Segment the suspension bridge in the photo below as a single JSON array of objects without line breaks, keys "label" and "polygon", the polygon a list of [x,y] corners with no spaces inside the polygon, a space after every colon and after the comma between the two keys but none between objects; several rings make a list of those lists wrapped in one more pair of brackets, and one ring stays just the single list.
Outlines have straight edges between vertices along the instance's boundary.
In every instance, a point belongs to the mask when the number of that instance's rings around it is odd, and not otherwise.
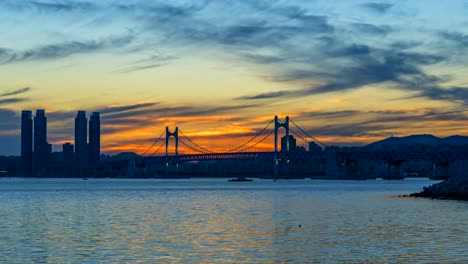
[{"label": "suspension bridge", "polygon": [[[287,116],[283,120],[275,116],[273,119],[269,120],[265,126],[242,143],[237,146],[221,152],[208,149],[186,134],[178,126],[172,131],[167,127],[141,155],[143,157],[135,161],[135,167],[146,167],[150,165],[165,164],[165,169],[166,173],[174,173],[174,168],[178,168],[182,162],[197,162],[215,160],[230,160],[232,164],[235,161],[256,160],[258,164],[269,163],[261,167],[273,167],[272,176],[277,177],[286,166],[291,162],[321,161],[325,160],[325,156],[320,147],[318,151],[305,151],[305,148],[298,148],[296,144],[296,138],[303,141],[306,144],[314,143],[326,147],[324,143],[311,136],[308,132]],[[282,139],[281,150],[279,147],[279,141],[280,129],[284,129],[285,135]],[[270,141],[274,141],[273,150],[265,149],[265,146],[271,147]],[[174,152],[170,153],[170,144],[172,139]],[[222,171],[221,174],[227,174],[229,171]],[[264,173],[271,173],[267,168]],[[179,147],[182,146],[182,155]],[[274,166],[271,166],[271,161],[273,161]],[[245,166],[238,163],[237,166]]]},{"label": "suspension bridge", "polygon": [[[392,174],[401,175],[400,166],[406,162],[424,161],[431,162],[434,166],[432,174],[436,174],[442,168],[445,174],[454,173],[465,173],[468,169],[468,152],[459,153],[449,152],[380,152],[360,150],[342,150],[336,147],[330,147],[313,136],[288,116],[281,120],[277,115],[273,119],[266,121],[264,126],[241,143],[224,151],[216,151],[205,145],[197,142],[198,137],[193,137],[183,131],[180,127],[176,127],[172,130],[168,127],[141,153],[139,158],[125,160],[91,163],[81,167],[71,169],[71,174],[76,175],[90,174],[95,175],[119,175],[123,174],[127,177],[190,177],[194,176],[227,177],[236,176],[247,177],[286,178],[296,178],[313,177],[319,175],[325,178],[375,178],[377,174],[388,176]],[[55,174],[64,173],[64,168],[56,168]],[[455,167],[459,168],[452,172],[449,167]],[[308,151],[303,147],[297,145],[305,145],[309,147]],[[284,130],[284,136],[280,138],[281,130]],[[281,149],[279,144],[281,139]]]},{"label": "suspension bridge", "polygon": [[[291,119],[287,116],[283,121],[276,116],[275,118],[268,121],[266,125],[243,143],[228,150],[220,152],[211,150],[199,144],[192,138],[188,136],[177,126],[172,133],[168,127],[161,133],[159,137],[155,139],[151,146],[140,155],[146,157],[163,156],[179,156],[179,143],[184,147],[185,156],[197,157],[193,155],[200,155],[200,157],[208,157],[212,154],[211,156],[216,158],[241,156],[241,158],[246,155],[250,157],[250,153],[254,152],[258,153],[271,151],[263,147],[263,151],[259,151],[259,147],[263,143],[267,142],[272,137],[274,137],[274,152],[279,153],[279,130],[284,127],[285,133],[285,138],[289,138],[290,135],[294,135],[305,143],[315,142],[324,147],[328,146],[312,136]],[[297,150],[290,148],[290,140],[285,140],[285,149],[281,149],[281,152],[294,152]],[[174,138],[174,148],[175,150],[173,155],[169,154],[171,136]],[[295,127],[290,127],[291,123]],[[269,144],[264,144],[269,147]]]}]

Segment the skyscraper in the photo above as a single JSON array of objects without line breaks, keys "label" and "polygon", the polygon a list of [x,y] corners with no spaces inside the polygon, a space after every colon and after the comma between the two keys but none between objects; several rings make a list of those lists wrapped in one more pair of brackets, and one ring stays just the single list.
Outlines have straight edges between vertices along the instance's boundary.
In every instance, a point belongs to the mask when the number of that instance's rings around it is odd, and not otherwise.
[{"label": "skyscraper", "polygon": [[281,152],[284,152],[288,151],[286,146],[288,138],[289,140],[289,151],[295,151],[296,149],[296,139],[291,135],[289,135],[289,138],[285,136],[281,138]]},{"label": "skyscraper", "polygon": [[47,118],[45,115],[45,109],[38,109],[34,118],[34,160],[33,158],[34,170],[37,172],[39,172],[48,165],[50,155],[49,151],[49,147],[47,141]]},{"label": "skyscraper", "polygon": [[32,112],[28,110],[23,110],[21,117],[21,167],[25,176],[32,176],[32,166],[33,144],[33,130],[32,132],[33,127]]},{"label": "skyscraper", "polygon": [[89,125],[89,142],[88,146],[89,150],[89,161],[92,162],[96,162],[100,160],[100,121],[99,112],[93,112],[90,118]]},{"label": "skyscraper", "polygon": [[65,163],[69,163],[73,161],[74,157],[74,145],[71,145],[73,144],[66,142],[68,143],[63,144],[63,160]]},{"label": "skyscraper", "polygon": [[78,162],[82,163],[86,163],[88,160],[87,134],[87,123],[86,112],[84,111],[78,111],[77,115],[75,119],[75,155]]},{"label": "skyscraper", "polygon": [[322,150],[322,149],[319,145],[314,142],[309,142],[309,152],[321,152]]}]

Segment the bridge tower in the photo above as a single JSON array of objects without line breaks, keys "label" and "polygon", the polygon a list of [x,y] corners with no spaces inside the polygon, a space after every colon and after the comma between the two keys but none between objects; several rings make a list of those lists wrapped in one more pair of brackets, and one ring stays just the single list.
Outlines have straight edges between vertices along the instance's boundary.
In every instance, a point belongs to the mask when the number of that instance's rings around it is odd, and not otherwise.
[{"label": "bridge tower", "polygon": [[[175,171],[177,174],[177,170],[179,166],[179,155],[178,151],[179,135],[179,130],[177,126],[174,131],[175,132],[170,132],[168,127],[166,127],[166,139],[165,143],[166,151],[166,176],[168,176],[169,172],[169,167],[175,167]],[[175,159],[169,159],[169,140],[172,135],[175,139]]]},{"label": "bridge tower", "polygon": [[289,159],[288,158],[284,159],[279,159],[278,156],[278,132],[279,128],[283,127],[285,129],[286,135],[286,152],[289,152],[289,116],[286,116],[285,120],[284,122],[280,122],[277,115],[276,117],[275,115],[274,121],[275,125],[274,138],[274,178],[277,179],[279,173],[278,169],[280,164],[278,163],[283,162],[289,163]]},{"label": "bridge tower", "polygon": [[275,153],[279,152],[278,151],[278,132],[279,128],[283,127],[285,129],[286,133],[286,139],[287,137],[286,144],[286,151],[289,152],[289,116],[286,116],[286,117],[285,121],[281,123],[278,118],[278,116],[275,116],[275,121],[274,119],[275,125],[275,133]]},{"label": "bridge tower", "polygon": [[170,132],[168,127],[166,127],[166,140],[165,144],[166,150],[166,160],[168,156],[169,144],[169,139],[172,135],[175,139],[175,156],[178,157],[178,144],[179,140],[178,133],[178,127],[175,128],[174,132]]}]

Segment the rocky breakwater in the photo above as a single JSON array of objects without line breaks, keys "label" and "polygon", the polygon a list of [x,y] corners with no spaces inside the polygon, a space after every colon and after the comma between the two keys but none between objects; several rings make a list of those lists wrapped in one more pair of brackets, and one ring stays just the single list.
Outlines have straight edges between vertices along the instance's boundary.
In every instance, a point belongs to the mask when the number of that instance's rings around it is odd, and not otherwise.
[{"label": "rocky breakwater", "polygon": [[411,197],[423,197],[443,199],[449,199],[464,200],[468,201],[468,178],[452,178],[433,185],[432,186],[424,187],[422,192],[410,194]]}]

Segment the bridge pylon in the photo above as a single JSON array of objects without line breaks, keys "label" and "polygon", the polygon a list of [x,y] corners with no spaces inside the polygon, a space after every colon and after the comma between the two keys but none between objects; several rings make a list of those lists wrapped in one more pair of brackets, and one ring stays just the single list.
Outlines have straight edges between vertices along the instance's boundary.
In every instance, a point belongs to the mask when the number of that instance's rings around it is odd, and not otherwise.
[{"label": "bridge pylon", "polygon": [[286,151],[289,152],[289,116],[286,116],[285,120],[284,122],[280,122],[277,115],[276,117],[275,115],[275,122],[274,120],[275,126],[275,136],[274,134],[275,140],[275,153],[278,152],[278,132],[279,128],[283,127],[285,129],[286,133],[286,139],[287,137],[286,144]]},{"label": "bridge pylon", "polygon": [[276,117],[275,115],[274,121],[275,125],[274,138],[274,178],[278,178],[279,171],[278,173],[278,171],[280,164],[278,163],[286,161],[286,163],[289,163],[289,159],[287,157],[286,160],[281,159],[278,159],[278,132],[279,128],[283,127],[285,129],[286,135],[286,152],[289,152],[289,116],[286,116],[285,120],[284,122],[280,122],[277,115]]},{"label": "bridge pylon", "polygon": [[170,132],[168,127],[166,127],[166,139],[165,143],[166,151],[166,157],[167,159],[169,152],[168,154],[169,148],[169,139],[172,135],[175,139],[175,156],[178,157],[178,146],[179,138],[178,134],[179,130],[177,126],[174,131],[175,132]]},{"label": "bridge pylon", "polygon": [[[175,167],[176,172],[176,174],[179,167],[179,154],[178,150],[179,136],[179,130],[177,126],[174,131],[175,132],[171,132],[167,126],[166,129],[166,139],[165,143],[166,151],[166,157],[165,155],[166,161],[166,176],[170,175],[169,174],[169,167]],[[170,137],[174,137],[175,139],[175,159],[169,159],[169,141]]]}]

